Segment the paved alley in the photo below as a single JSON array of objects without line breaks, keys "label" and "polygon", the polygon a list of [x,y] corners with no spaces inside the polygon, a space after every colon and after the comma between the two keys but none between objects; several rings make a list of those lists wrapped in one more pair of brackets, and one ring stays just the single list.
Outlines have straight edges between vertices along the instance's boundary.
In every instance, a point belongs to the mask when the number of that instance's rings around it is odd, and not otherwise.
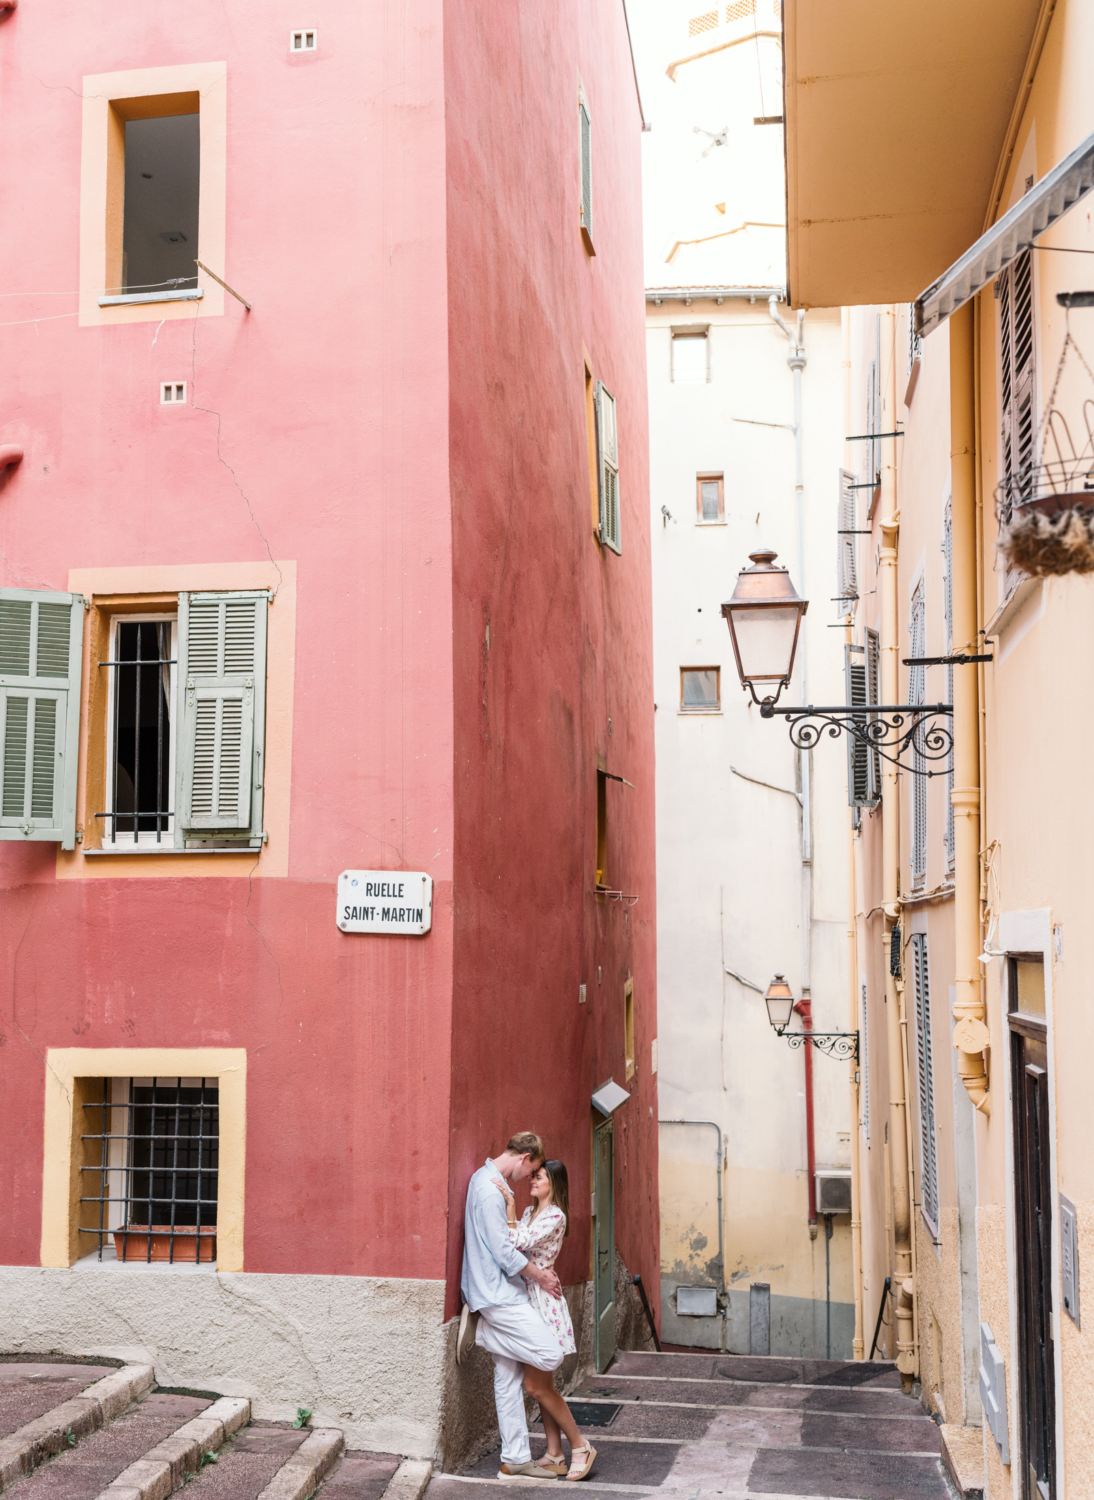
[{"label": "paved alley", "polygon": [[[585,1495],[625,1493],[640,1496],[679,1493],[695,1500],[705,1496],[825,1496],[851,1500],[949,1500],[954,1493],[942,1468],[938,1428],[917,1401],[903,1394],[895,1368],[891,1364],[725,1356],[716,1354],[655,1354],[622,1352],[605,1375],[589,1379],[572,1398],[579,1422],[587,1427],[599,1457]],[[466,1486],[487,1483],[498,1489],[496,1452],[464,1474],[435,1476],[429,1487],[429,1500],[468,1500]],[[501,1486],[510,1491],[540,1485],[540,1480],[522,1478]],[[533,1456],[543,1452],[543,1437],[533,1435]]]}]

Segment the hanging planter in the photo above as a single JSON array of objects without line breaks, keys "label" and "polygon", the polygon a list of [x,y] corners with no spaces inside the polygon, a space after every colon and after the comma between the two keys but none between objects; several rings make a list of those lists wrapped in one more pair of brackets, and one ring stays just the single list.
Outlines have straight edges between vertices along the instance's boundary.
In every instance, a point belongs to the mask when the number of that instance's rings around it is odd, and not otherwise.
[{"label": "hanging planter", "polygon": [[1068,352],[1072,346],[1094,384],[1094,375],[1067,328],[1052,392],[1037,435],[1042,461],[1024,467],[1002,481],[994,490],[999,527],[998,548],[1008,567],[1036,577],[1094,573],[1094,401],[1086,399],[1082,411],[1086,439],[1077,450],[1064,414],[1055,407],[1055,398]]}]

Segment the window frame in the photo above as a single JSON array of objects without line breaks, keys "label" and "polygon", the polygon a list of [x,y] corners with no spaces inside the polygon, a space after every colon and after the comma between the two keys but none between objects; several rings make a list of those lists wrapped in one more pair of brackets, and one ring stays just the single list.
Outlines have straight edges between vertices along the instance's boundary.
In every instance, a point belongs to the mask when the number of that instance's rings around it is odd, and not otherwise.
[{"label": "window frame", "polygon": [[[702,384],[710,384],[712,379],[711,366],[711,324],[670,325],[670,360],[669,375],[670,383],[687,385]],[[705,374],[703,380],[695,381],[690,380],[679,381],[676,375],[675,348],[677,341],[698,340],[705,340]]]},{"label": "window frame", "polygon": [[593,159],[591,114],[584,89],[579,81],[578,90],[578,155],[579,177],[579,224],[584,250],[591,257],[596,255],[592,234],[594,218],[593,211]]},{"label": "window frame", "polygon": [[[724,471],[696,472],[696,524],[703,526],[726,525],[725,508]],[[703,516],[702,484],[716,481],[718,486],[718,518],[711,520]]]},{"label": "window frame", "polygon": [[[123,624],[166,623],[170,624],[168,654],[176,658],[170,669],[168,747],[170,785],[167,789],[168,801],[174,803],[178,685],[177,673],[178,615],[170,613],[112,615],[109,629],[109,660],[118,661],[118,635]],[[113,758],[117,752],[114,736],[114,712],[117,689],[117,667],[107,671],[107,691],[104,758],[104,799],[102,844],[106,842],[107,829],[112,829],[111,850],[118,852],[116,809],[112,804],[114,799]],[[138,832],[135,839],[128,836],[121,842],[131,850],[150,848],[165,852],[175,846],[175,819],[172,811],[158,840],[155,831]]]},{"label": "window frame", "polygon": [[[689,717],[697,715],[717,716],[722,714],[721,687],[720,677],[721,669],[719,665],[681,666],[679,670],[680,693],[678,713]],[[712,672],[716,674],[717,694],[716,707],[702,706],[685,706],[684,689],[685,673]]]},{"label": "window frame", "polygon": [[938,1167],[938,1137],[934,1082],[932,1025],[929,968],[929,948],[927,932],[910,933],[912,952],[912,980],[916,1045],[916,1069],[918,1092],[919,1135],[921,1178],[920,1211],[937,1249],[940,1237],[940,1191]]}]

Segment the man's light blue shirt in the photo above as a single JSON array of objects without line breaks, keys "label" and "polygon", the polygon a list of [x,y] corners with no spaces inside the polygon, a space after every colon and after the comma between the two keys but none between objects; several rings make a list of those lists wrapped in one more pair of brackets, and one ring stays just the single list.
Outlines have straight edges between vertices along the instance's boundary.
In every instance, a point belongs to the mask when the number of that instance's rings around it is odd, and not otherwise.
[{"label": "man's light blue shirt", "polygon": [[488,1159],[473,1175],[468,1186],[465,1214],[465,1241],[461,1285],[464,1301],[474,1313],[488,1307],[527,1302],[527,1292],[519,1273],[527,1264],[527,1258],[514,1247],[509,1237],[505,1201],[492,1179],[500,1175],[492,1160]]}]

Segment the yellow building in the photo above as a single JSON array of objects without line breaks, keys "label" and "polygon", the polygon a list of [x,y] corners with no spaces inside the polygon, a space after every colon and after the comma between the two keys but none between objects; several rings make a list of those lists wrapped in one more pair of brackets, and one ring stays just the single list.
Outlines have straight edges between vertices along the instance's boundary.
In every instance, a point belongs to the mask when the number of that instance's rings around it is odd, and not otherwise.
[{"label": "yellow building", "polygon": [[993,0],[866,7],[842,0],[786,0],[784,20],[789,297],[797,307],[844,307],[845,434],[836,608],[845,622],[850,703],[945,705],[898,754],[893,736],[849,755],[853,861],[851,1017],[860,1033],[855,1168],[856,1353],[868,1358],[880,1310],[880,1344],[941,1417],[956,1478],[995,1497],[1085,1495],[1094,1491],[1094,1335],[1082,1323],[1080,1267],[1094,1267],[1093,1016],[1086,992],[1094,876],[1087,849],[1094,799],[1086,764],[1094,707],[1083,647],[1094,631],[1094,495],[1094,299],[1063,297],[1094,286],[1094,90],[1094,5],[1084,0]]}]

